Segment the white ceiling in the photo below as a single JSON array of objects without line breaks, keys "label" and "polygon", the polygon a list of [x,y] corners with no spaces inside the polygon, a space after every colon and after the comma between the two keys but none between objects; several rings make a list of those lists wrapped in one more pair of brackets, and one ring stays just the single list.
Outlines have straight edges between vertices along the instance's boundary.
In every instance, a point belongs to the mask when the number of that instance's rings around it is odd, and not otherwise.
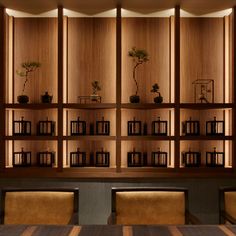
[{"label": "white ceiling", "polygon": [[236,6],[236,0],[0,0],[0,4],[8,8],[29,13],[34,14],[38,14],[49,11],[55,9],[58,5],[62,5],[65,8],[87,14],[95,14],[111,9],[115,8],[119,3],[122,8],[143,13],[149,13],[154,12],[158,10],[162,10],[172,8],[176,5],[180,5],[180,7],[184,10],[192,13],[198,15],[210,13],[222,10]]}]

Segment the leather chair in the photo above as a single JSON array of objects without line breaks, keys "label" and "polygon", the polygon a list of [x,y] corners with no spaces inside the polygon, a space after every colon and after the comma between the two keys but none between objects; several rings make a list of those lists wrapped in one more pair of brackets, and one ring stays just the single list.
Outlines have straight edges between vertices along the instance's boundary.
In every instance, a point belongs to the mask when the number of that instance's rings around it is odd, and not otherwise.
[{"label": "leather chair", "polygon": [[219,189],[219,218],[220,216],[219,222],[222,224],[227,223],[236,224],[236,187],[225,187]]},{"label": "leather chair", "polygon": [[200,222],[197,218],[190,214],[188,210],[188,190],[184,188],[168,188],[153,187],[149,188],[112,188],[111,192],[112,196],[112,212],[108,220],[108,224],[124,224],[128,225],[143,224],[147,225],[152,224],[181,224],[194,223],[199,224]]},{"label": "leather chair", "polygon": [[78,212],[79,192],[79,188],[28,188],[26,189],[6,188],[1,190],[1,223],[4,224],[60,224],[64,225],[69,224],[78,224]]}]

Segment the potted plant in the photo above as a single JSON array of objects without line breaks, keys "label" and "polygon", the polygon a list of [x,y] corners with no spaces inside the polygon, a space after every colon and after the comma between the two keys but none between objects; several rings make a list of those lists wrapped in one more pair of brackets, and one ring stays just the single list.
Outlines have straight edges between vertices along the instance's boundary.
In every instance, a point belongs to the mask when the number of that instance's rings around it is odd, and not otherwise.
[{"label": "potted plant", "polygon": [[131,95],[130,98],[130,102],[133,103],[139,103],[140,99],[140,97],[138,95],[138,88],[139,90],[138,83],[136,77],[136,70],[138,66],[148,61],[149,60],[148,55],[148,53],[143,49],[136,49],[136,47],[134,47],[128,52],[128,56],[132,57],[134,62],[133,73],[133,79],[135,83],[136,87],[136,90],[135,95]]},{"label": "potted plant", "polygon": [[97,92],[101,90],[101,85],[100,87],[99,81],[95,80],[94,81],[93,80],[91,84],[92,86],[92,92],[91,97],[90,95],[92,101],[97,101],[99,96],[97,93]]},{"label": "potted plant", "polygon": [[155,97],[154,98],[154,102],[157,103],[162,103],[163,102],[163,98],[160,93],[159,90],[159,85],[156,83],[152,85],[152,87],[151,92],[156,93],[159,95]]},{"label": "potted plant", "polygon": [[28,75],[33,72],[42,65],[38,62],[32,61],[27,61],[29,62],[25,62],[21,63],[22,71],[18,71],[17,69],[16,73],[21,77],[24,78],[24,82],[22,91],[22,95],[20,95],[17,97],[17,101],[20,103],[28,103],[29,99],[29,97],[28,96],[24,94],[26,84],[28,81]]}]

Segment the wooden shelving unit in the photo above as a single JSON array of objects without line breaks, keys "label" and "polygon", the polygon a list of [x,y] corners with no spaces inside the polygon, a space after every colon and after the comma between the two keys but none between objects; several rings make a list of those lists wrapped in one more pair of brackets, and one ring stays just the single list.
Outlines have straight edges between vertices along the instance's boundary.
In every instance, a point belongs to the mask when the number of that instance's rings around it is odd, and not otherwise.
[{"label": "wooden shelving unit", "polygon": [[[71,15],[64,15],[62,6],[59,6],[57,17],[19,17],[8,16],[4,8],[0,8],[0,69],[0,112],[5,115],[0,116],[0,177],[50,177],[59,178],[104,179],[109,178],[120,179],[141,178],[202,177],[235,176],[235,144],[236,140],[235,129],[236,90],[234,85],[235,75],[233,70],[235,63],[235,38],[236,30],[235,7],[229,15],[222,17],[193,17],[184,13],[178,5],[168,16],[141,16],[137,13],[132,13],[130,17],[122,15],[122,9],[118,5],[115,16],[87,17],[75,12]],[[137,73],[141,102],[137,104],[129,104],[129,96],[135,92],[135,85],[132,80],[133,60],[126,55],[133,46],[147,50],[150,56],[148,63],[139,67]],[[31,99],[27,105],[17,103],[17,96],[21,93],[22,83],[15,72],[20,66],[20,62],[34,60],[41,62],[42,66],[30,77],[25,92]],[[214,79],[214,103],[195,103],[193,82],[197,79]],[[206,151],[212,151],[214,147],[225,153],[225,167],[206,167],[205,158]],[[32,152],[32,167],[13,167],[12,160],[13,153],[22,149]],[[225,121],[225,135],[205,135],[205,122],[215,118]],[[37,122],[46,118],[55,121],[55,136],[37,136],[36,128]],[[32,121],[32,135],[13,135],[13,120],[22,118]],[[100,92],[101,103],[80,103],[78,96],[90,96],[92,92],[91,82],[97,79],[103,88]],[[36,153],[43,150],[56,152],[54,167],[40,167],[36,165]],[[184,167],[182,153],[190,149],[201,152],[201,167]],[[182,123],[191,117],[200,121],[200,136],[185,136],[182,131]],[[127,167],[127,153],[135,150],[147,155],[147,164],[141,167]],[[82,167],[70,167],[70,153],[77,150],[86,152],[86,164]],[[167,135],[162,136],[152,135],[151,123],[159,118],[168,122]],[[110,152],[109,167],[96,167],[93,162],[97,152],[102,150]],[[91,127],[96,128],[96,121],[104,119],[110,122],[110,135],[99,135],[91,132]],[[152,167],[152,152],[165,151],[167,155],[167,167]],[[71,135],[70,122],[79,118],[86,123],[85,135]],[[142,134],[130,136],[127,131],[127,122],[134,119],[142,122]],[[150,91],[154,83],[158,83],[164,100],[162,104],[156,104],[152,101],[154,96]],[[46,91],[53,95],[53,103],[47,104],[41,103],[40,98]],[[147,132],[143,135],[144,123]]]}]

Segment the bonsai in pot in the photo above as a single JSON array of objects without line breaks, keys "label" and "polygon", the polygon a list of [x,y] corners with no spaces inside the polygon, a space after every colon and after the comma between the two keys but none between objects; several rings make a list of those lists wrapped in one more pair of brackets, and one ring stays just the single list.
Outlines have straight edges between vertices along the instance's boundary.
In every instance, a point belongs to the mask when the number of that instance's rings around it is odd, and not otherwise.
[{"label": "bonsai in pot", "polygon": [[152,87],[151,92],[156,93],[157,93],[158,96],[154,97],[154,102],[157,103],[162,103],[163,102],[163,98],[160,93],[159,90],[159,85],[156,83],[152,85]]},{"label": "bonsai in pot", "polygon": [[136,47],[134,47],[128,52],[128,56],[132,57],[134,62],[133,73],[133,79],[135,83],[136,87],[136,91],[135,94],[130,96],[130,102],[133,103],[139,103],[140,99],[140,97],[138,95],[138,88],[139,90],[138,83],[136,77],[136,71],[137,67],[146,62],[149,60],[148,55],[148,53],[143,49],[136,49]]},{"label": "bonsai in pot", "polygon": [[93,80],[91,84],[92,86],[92,92],[91,97],[90,95],[92,101],[98,101],[99,94],[98,96],[97,92],[101,90],[101,85],[100,87],[99,81],[95,80],[94,81]]},{"label": "bonsai in pot", "polygon": [[28,81],[28,75],[33,72],[42,65],[38,62],[32,61],[27,61],[29,62],[25,62],[21,63],[22,71],[18,71],[17,69],[16,73],[21,77],[24,78],[24,82],[22,91],[22,95],[20,95],[17,97],[17,101],[20,103],[28,103],[29,99],[29,97],[28,96],[24,94],[25,88]]}]

